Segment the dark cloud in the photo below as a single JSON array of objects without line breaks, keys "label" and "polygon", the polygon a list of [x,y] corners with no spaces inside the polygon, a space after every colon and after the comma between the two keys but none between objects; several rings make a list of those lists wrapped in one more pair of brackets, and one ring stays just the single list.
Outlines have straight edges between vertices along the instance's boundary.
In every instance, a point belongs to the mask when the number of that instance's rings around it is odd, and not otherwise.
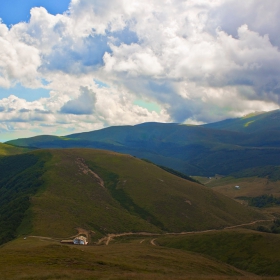
[{"label": "dark cloud", "polygon": [[54,127],[57,125],[55,124],[51,124],[43,123],[38,126],[42,127],[46,127],[46,128],[50,127]]},{"label": "dark cloud", "polygon": [[208,24],[207,28],[213,35],[217,27],[219,27],[223,30],[234,37],[238,37],[237,31],[240,26],[246,23],[250,29],[250,30],[258,32],[261,36],[268,34],[271,41],[274,45],[280,46],[279,28],[280,20],[280,6],[278,1],[272,0],[247,0],[246,2],[239,0],[228,0],[222,5],[210,11],[209,16]]},{"label": "dark cloud", "polygon": [[26,118],[18,116],[14,117],[8,120],[5,121],[8,122],[12,122],[25,123],[34,121],[35,122],[43,122],[47,121],[45,117],[39,116],[33,116]]},{"label": "dark cloud", "polygon": [[52,112],[45,110],[35,109],[34,111],[37,113],[45,114],[49,114]]},{"label": "dark cloud", "polygon": [[155,100],[160,104],[168,104],[167,110],[170,115],[171,119],[175,122],[181,123],[185,121],[186,119],[191,118],[194,114],[194,107],[193,109],[194,101],[186,99],[176,93],[176,89],[174,87],[171,81],[167,80],[163,81],[157,81],[142,79],[131,79],[126,81],[126,85],[131,91],[136,92],[140,95],[145,95],[142,93],[147,93],[146,98],[151,97]]},{"label": "dark cloud", "polygon": [[80,95],[77,99],[71,100],[64,104],[60,110],[60,112],[64,114],[84,115],[88,115],[93,114],[96,101],[96,94],[92,91],[86,87],[81,87],[80,90],[81,94]]},{"label": "dark cloud", "polygon": [[31,110],[24,108],[22,109],[20,109],[19,112],[22,113],[26,113],[31,111]]},{"label": "dark cloud", "polygon": [[57,70],[72,74],[79,73],[84,73],[97,68],[103,65],[103,57],[106,52],[111,53],[111,50],[108,44],[108,40],[107,36],[99,35],[91,36],[91,35],[81,41],[79,45],[78,45],[70,38],[65,39],[53,48],[52,53],[44,59],[45,61],[43,68],[50,71]]}]

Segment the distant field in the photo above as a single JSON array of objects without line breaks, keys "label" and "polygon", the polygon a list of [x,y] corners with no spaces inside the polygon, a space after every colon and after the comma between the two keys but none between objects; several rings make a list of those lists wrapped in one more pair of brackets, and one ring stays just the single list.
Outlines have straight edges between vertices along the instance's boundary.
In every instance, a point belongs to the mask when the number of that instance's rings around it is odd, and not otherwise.
[{"label": "distant field", "polygon": [[[280,197],[280,181],[271,181],[266,178],[253,177],[243,178],[225,177],[218,176],[214,177],[211,177],[211,179],[208,177],[193,177],[198,180],[207,186],[229,197],[234,198],[242,196],[254,197],[259,196],[265,194],[272,194],[277,197]],[[236,188],[237,185],[240,188]]]},{"label": "distant field", "polygon": [[[198,180],[208,187],[218,192],[235,200],[244,205],[247,205],[248,202],[242,198],[258,197],[264,195],[272,195],[275,197],[280,197],[280,181],[271,181],[267,178],[253,177],[239,178],[229,177],[225,177],[217,175],[213,177],[203,177],[195,176],[194,179]],[[280,217],[280,206],[276,206],[272,207],[266,207],[259,210],[264,213],[272,215],[278,218]]]}]

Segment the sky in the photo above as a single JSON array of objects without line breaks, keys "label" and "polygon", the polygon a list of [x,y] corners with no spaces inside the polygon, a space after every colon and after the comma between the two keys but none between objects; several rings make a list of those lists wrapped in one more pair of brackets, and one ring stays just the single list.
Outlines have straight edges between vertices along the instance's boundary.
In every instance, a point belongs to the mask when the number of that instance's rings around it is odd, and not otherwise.
[{"label": "sky", "polygon": [[279,109],[280,81],[280,35],[280,1],[270,0],[119,0],[13,0],[0,0],[0,141],[46,134],[61,135],[94,130],[117,125],[133,125],[145,122],[173,122],[187,124],[200,124],[238,117],[257,111],[267,111]]}]

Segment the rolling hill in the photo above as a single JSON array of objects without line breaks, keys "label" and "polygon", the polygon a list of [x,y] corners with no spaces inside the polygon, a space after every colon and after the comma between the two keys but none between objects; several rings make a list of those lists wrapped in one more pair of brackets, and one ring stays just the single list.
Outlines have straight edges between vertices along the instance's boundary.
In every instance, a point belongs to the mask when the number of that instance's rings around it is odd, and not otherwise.
[{"label": "rolling hill", "polygon": [[203,127],[211,128],[216,129],[232,131],[248,133],[254,133],[269,130],[271,131],[280,129],[280,111],[278,110],[267,112],[260,112],[247,115],[241,118],[230,119],[218,122],[203,125]]},{"label": "rolling hill", "polygon": [[132,126],[128,126],[110,127],[96,131],[74,134],[63,137],[51,136],[40,136],[24,139],[19,139],[7,142],[8,144],[12,145],[41,148],[91,148],[104,149],[127,154],[147,159],[157,164],[169,167],[188,175],[212,176],[216,174],[228,175],[234,173],[243,171],[245,169],[280,165],[280,130],[278,119],[280,119],[280,110],[271,112],[229,120],[201,126],[192,126],[176,124],[152,123],[148,123]]},{"label": "rolling hill", "polygon": [[[0,266],[1,276],[7,279],[168,279],[225,279],[239,280],[268,279],[257,275],[279,276],[279,236],[250,230],[238,229],[239,227],[250,226],[252,221],[267,223],[272,217],[241,204],[198,183],[174,175],[151,163],[128,155],[102,150],[86,149],[41,149],[21,154],[0,157],[0,164]],[[59,240],[72,238],[78,233],[87,234],[91,246],[62,245]],[[99,245],[101,240],[121,233],[120,238],[116,238],[107,246]]]},{"label": "rolling hill", "polygon": [[157,241],[160,245],[198,253],[202,254],[232,265],[241,269],[261,275],[272,275],[280,277],[280,254],[278,248],[280,244],[280,236],[271,234],[256,232],[248,230],[239,230],[237,231],[221,231],[191,235],[171,237],[160,237]]},{"label": "rolling hill", "polygon": [[22,239],[18,239],[5,245],[0,248],[0,264],[1,278],[6,280],[10,279],[25,280],[29,279],[44,280],[54,280],[58,279],[69,280],[80,280],[91,279],[108,280],[106,279],[123,280],[193,280],[198,279],[211,280],[275,280],[280,278],[264,277],[260,277],[254,274],[243,271],[220,261],[199,254],[176,249],[150,245],[150,238],[130,240],[125,240],[109,246],[66,246],[54,241],[41,238],[29,237],[26,240]]},{"label": "rolling hill", "polygon": [[24,147],[18,147],[11,145],[0,143],[0,157],[4,156],[20,154],[25,152],[30,151],[30,148]]},{"label": "rolling hill", "polygon": [[165,171],[155,165],[130,156],[107,151],[87,149],[60,149],[56,150],[40,150],[16,156],[5,157],[0,160],[1,223],[2,244],[17,235],[27,234],[60,238],[72,237],[76,232],[75,228],[82,228],[93,233],[92,238],[96,240],[109,233],[132,232],[146,231],[154,233],[191,231],[222,228],[227,226],[249,222],[255,219],[263,218],[263,215],[201,185],[176,176]]}]

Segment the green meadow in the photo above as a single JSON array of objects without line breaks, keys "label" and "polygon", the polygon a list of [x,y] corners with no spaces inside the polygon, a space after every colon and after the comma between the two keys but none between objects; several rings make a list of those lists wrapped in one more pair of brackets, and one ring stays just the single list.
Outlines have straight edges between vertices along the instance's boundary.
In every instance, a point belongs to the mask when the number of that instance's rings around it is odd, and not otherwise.
[{"label": "green meadow", "polygon": [[20,154],[26,152],[30,150],[29,148],[25,147],[19,147],[11,145],[0,143],[0,157],[5,156]]},{"label": "green meadow", "polygon": [[180,236],[174,237],[161,237],[157,239],[158,244],[172,248],[194,252],[210,257],[238,268],[250,272],[260,275],[280,276],[280,254],[279,250],[280,242],[280,235],[264,233],[248,230],[242,230],[230,230]]}]

